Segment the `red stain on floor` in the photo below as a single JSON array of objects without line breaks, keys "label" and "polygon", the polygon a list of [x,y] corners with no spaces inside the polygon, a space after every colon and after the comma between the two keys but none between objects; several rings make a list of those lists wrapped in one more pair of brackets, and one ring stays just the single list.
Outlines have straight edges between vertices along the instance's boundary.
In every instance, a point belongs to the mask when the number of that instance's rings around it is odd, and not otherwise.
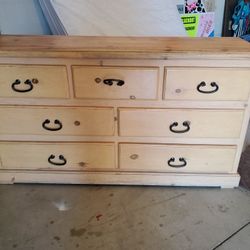
[{"label": "red stain on floor", "polygon": [[100,214],[96,215],[96,217],[97,221],[101,220],[99,219],[104,215],[101,214]]}]

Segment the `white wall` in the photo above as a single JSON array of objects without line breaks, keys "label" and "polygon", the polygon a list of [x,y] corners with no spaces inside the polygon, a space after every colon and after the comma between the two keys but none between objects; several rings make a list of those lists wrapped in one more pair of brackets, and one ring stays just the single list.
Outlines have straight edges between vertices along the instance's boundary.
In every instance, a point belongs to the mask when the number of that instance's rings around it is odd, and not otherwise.
[{"label": "white wall", "polygon": [[215,2],[215,9],[216,7],[215,14],[215,36],[221,36],[222,32],[223,19],[224,13],[225,0],[214,0]]},{"label": "white wall", "polygon": [[37,0],[0,0],[0,29],[2,34],[18,34],[37,35],[41,35],[50,34],[50,30],[44,18],[39,4]]}]

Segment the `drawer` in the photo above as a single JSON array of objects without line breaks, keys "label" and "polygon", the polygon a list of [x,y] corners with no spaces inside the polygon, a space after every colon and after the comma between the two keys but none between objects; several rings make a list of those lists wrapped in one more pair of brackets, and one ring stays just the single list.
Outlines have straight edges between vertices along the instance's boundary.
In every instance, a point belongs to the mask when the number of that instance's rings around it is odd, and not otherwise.
[{"label": "drawer", "polygon": [[42,66],[38,65],[34,66],[30,65],[0,65],[0,97],[16,97],[25,98],[29,97],[52,98],[66,98],[69,96],[68,89],[68,83],[66,67],[64,66]]},{"label": "drawer", "polygon": [[244,112],[243,110],[228,110],[184,109],[147,109],[125,108],[119,108],[119,134],[122,136],[129,136],[174,137],[181,137],[206,138],[210,137],[215,138],[238,138],[240,135]]},{"label": "drawer", "polygon": [[109,136],[114,134],[114,112],[113,108],[103,108],[81,107],[29,107],[25,106],[13,107],[7,106],[9,107],[0,107],[0,115],[1,119],[0,128],[0,134],[21,135],[73,135],[94,136],[105,135]]},{"label": "drawer", "polygon": [[115,152],[113,143],[42,143],[20,142],[0,142],[0,169],[19,169],[42,170],[50,169],[55,170],[77,170],[100,169],[111,169],[115,168]]},{"label": "drawer", "polygon": [[80,98],[105,99],[157,99],[158,74],[158,68],[140,68],[118,67],[94,67],[76,66],[72,66],[73,73],[73,77],[75,93],[75,97]]},{"label": "drawer", "polygon": [[165,77],[165,84],[164,99],[171,100],[192,100],[207,101],[211,100],[234,101],[243,101],[247,100],[249,96],[250,84],[249,79],[250,73],[250,69],[233,69],[229,68],[225,69],[221,68],[166,68]]},{"label": "drawer", "polygon": [[214,173],[228,173],[232,170],[237,147],[233,146],[218,146],[196,145],[163,145],[141,144],[120,144],[119,147],[120,157],[119,162],[121,170],[136,171],[152,171],[175,172]]}]

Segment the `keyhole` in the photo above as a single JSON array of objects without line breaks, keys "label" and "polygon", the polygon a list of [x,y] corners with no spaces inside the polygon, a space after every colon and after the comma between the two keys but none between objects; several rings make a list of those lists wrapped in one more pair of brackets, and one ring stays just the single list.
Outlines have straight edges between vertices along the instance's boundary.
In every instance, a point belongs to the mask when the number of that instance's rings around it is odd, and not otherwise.
[{"label": "keyhole", "polygon": [[74,124],[75,126],[79,126],[80,125],[80,121],[75,121]]},{"label": "keyhole", "polygon": [[95,77],[95,82],[98,83],[99,83],[103,80],[102,79],[97,77],[96,79]]},{"label": "keyhole", "polygon": [[39,80],[37,78],[33,78],[32,81],[33,84],[35,84],[39,83]]},{"label": "keyhole", "polygon": [[79,162],[79,166],[81,167],[85,167],[86,165],[86,163],[84,162]]},{"label": "keyhole", "polygon": [[135,160],[139,158],[139,155],[137,154],[133,154],[129,157],[133,160]]}]

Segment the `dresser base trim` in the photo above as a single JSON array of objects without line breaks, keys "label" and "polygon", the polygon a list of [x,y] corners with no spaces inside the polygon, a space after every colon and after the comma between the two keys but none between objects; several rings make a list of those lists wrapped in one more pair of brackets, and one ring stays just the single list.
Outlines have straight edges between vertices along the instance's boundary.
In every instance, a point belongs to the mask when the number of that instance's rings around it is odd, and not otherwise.
[{"label": "dresser base trim", "polygon": [[173,186],[197,186],[210,187],[233,188],[239,186],[240,176],[237,174],[181,174],[165,173],[157,174],[139,173],[141,174],[133,173],[93,173],[59,172],[42,172],[22,171],[18,172],[6,171],[0,171],[0,184],[29,183],[71,184],[87,184],[132,185]]}]

